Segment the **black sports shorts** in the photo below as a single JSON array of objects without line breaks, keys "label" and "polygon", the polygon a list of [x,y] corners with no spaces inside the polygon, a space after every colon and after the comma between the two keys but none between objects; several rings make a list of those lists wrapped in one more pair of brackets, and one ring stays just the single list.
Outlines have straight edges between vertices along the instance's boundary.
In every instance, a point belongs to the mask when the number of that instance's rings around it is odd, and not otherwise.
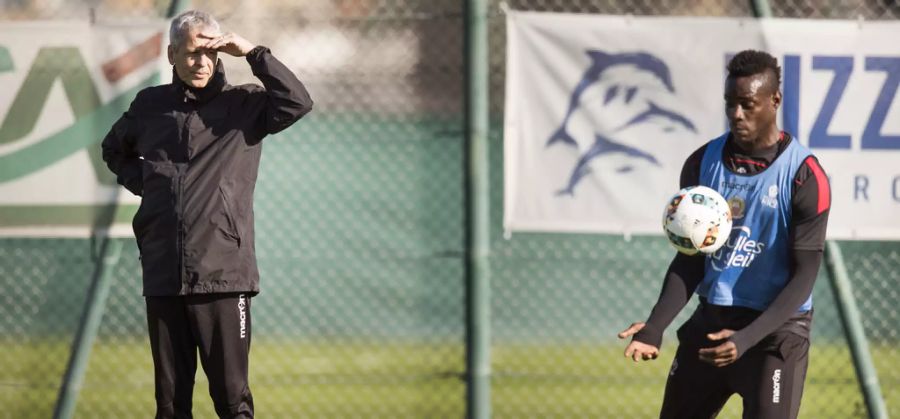
[{"label": "black sports shorts", "polygon": [[808,363],[809,339],[791,332],[780,331],[766,337],[760,343],[746,351],[736,362],[724,367],[716,367],[699,360],[699,349],[719,345],[721,341],[714,342],[707,339],[706,333],[718,331],[697,327],[690,320],[678,332],[680,343],[667,380],[664,399],[660,415],[660,419],[684,419],[715,418],[731,395],[738,393],[743,399],[743,419],[795,419],[798,415]]}]

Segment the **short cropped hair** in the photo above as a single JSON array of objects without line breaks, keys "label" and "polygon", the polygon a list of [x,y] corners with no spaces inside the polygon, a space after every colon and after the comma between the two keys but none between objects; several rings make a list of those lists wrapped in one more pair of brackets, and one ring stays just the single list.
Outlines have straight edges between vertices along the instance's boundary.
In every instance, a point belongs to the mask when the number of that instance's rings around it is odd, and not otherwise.
[{"label": "short cropped hair", "polygon": [[209,29],[216,31],[220,30],[219,23],[209,14],[205,12],[197,10],[190,10],[180,14],[173,19],[170,26],[170,44],[176,46],[180,46],[192,29],[200,28]]},{"label": "short cropped hair", "polygon": [[750,50],[744,50],[733,57],[727,65],[728,77],[732,78],[737,77],[745,77],[764,73],[767,71],[771,71],[776,83],[773,90],[778,90],[781,85],[781,69],[776,58],[764,51]]}]

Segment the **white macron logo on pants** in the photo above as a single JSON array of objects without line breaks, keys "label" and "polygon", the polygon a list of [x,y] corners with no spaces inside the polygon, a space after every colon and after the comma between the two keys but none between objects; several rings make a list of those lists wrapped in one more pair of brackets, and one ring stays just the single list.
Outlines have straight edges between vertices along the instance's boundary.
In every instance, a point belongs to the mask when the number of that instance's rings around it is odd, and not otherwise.
[{"label": "white macron logo on pants", "polygon": [[246,306],[245,298],[243,294],[240,294],[238,303],[240,326],[240,338],[243,339],[246,337],[246,314],[245,310]]},{"label": "white macron logo on pants", "polygon": [[776,404],[780,403],[780,387],[781,369],[775,369],[772,377],[773,385],[773,393],[772,402]]}]

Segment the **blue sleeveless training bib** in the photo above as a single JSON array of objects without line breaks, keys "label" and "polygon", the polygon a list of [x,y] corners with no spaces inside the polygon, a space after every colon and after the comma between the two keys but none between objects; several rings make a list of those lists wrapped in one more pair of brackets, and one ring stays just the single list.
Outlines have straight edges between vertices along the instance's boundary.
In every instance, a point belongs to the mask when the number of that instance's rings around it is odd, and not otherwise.
[{"label": "blue sleeveless training bib", "polygon": [[[722,162],[723,149],[730,134],[726,134],[708,143],[701,163],[700,184],[717,190],[731,205],[733,220],[733,227],[727,242],[721,249],[706,258],[704,277],[696,292],[712,304],[727,306],[741,306],[764,311],[784,287],[790,276],[788,238],[791,215],[792,185],[795,175],[805,159],[811,154],[809,150],[794,139],[769,167],[757,174],[747,175],[732,173]],[[800,307],[799,312],[811,310],[812,305],[812,295]]]}]

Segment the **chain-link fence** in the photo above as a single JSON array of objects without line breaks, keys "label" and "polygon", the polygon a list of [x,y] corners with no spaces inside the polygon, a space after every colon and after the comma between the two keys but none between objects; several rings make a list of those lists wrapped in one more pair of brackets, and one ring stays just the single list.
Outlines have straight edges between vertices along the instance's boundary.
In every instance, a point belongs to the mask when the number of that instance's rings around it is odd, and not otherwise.
[{"label": "chain-link fence", "polygon": [[[463,1],[373,0],[260,1],[208,0],[191,5],[215,13],[224,27],[271,48],[309,87],[317,108],[293,128],[266,141],[255,203],[262,294],[254,299],[251,385],[261,417],[396,418],[448,418],[465,416],[465,298]],[[672,251],[662,238],[548,234],[516,234],[508,241],[502,235],[502,119],[505,29],[499,1],[490,5],[491,142],[492,411],[496,418],[546,417],[649,418],[657,414],[675,337],[667,333],[661,360],[636,366],[624,359],[614,333],[646,315],[655,300]],[[0,246],[0,418],[50,418],[98,255],[92,240],[2,238]],[[113,272],[113,283],[78,403],[76,418],[147,417],[153,410],[153,382],[136,248],[132,239],[117,239],[126,244]],[[842,242],[889,412],[900,416],[900,358],[897,309],[900,257],[899,243]],[[817,304],[811,360],[801,418],[863,418],[866,412],[824,269],[814,291]],[[643,15],[753,16],[749,3],[722,0],[612,1],[517,0],[505,2],[511,9]],[[163,15],[169,1],[54,1],[20,0],[4,3],[0,20],[89,19],[106,23]],[[771,3],[778,17],[895,19],[900,13],[894,1],[795,1]],[[194,405],[196,417],[214,417],[202,370],[197,377]],[[253,81],[245,62],[233,58],[225,61],[231,83]],[[740,406],[733,400],[720,417],[740,418]]]}]

